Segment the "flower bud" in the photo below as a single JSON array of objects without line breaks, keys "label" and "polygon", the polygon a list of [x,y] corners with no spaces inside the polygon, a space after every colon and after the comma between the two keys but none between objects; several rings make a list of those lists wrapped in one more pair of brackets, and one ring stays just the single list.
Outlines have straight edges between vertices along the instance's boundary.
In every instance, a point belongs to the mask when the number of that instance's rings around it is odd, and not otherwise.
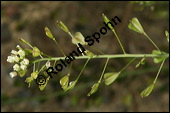
[{"label": "flower bud", "polygon": [[65,32],[69,33],[69,31],[67,27],[60,21],[57,21],[57,23],[58,27],[59,27],[65,31]]}]

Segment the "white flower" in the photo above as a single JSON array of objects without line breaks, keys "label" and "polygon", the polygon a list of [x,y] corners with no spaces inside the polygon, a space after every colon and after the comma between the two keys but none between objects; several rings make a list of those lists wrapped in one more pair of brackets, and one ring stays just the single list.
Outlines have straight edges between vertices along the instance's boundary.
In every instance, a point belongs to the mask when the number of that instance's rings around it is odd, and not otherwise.
[{"label": "white flower", "polygon": [[23,59],[25,56],[25,52],[23,50],[19,50],[18,53],[21,59]]},{"label": "white flower", "polygon": [[50,62],[47,62],[46,65],[47,69],[51,66]]},{"label": "white flower", "polygon": [[13,68],[15,71],[19,71],[20,69],[19,65],[17,64],[16,63],[13,67]]},{"label": "white flower", "polygon": [[21,59],[17,56],[13,56],[13,60],[16,62],[17,62]]},{"label": "white flower", "polygon": [[22,50],[22,48],[18,45],[15,47],[20,50]]},{"label": "white flower", "polygon": [[24,70],[28,67],[26,65],[22,65],[19,67],[23,70]]},{"label": "white flower", "polygon": [[7,58],[7,62],[14,63],[14,61],[13,56],[8,56]]},{"label": "white flower", "polygon": [[17,55],[19,53],[17,51],[13,50],[11,52],[12,54]]},{"label": "white flower", "polygon": [[16,72],[15,72],[10,72],[10,77],[12,78],[18,75],[17,74]]},{"label": "white flower", "polygon": [[21,48],[18,44],[16,47],[17,48]]},{"label": "white flower", "polygon": [[24,58],[20,64],[23,65],[28,65],[29,64],[29,60],[25,58],[25,60]]}]

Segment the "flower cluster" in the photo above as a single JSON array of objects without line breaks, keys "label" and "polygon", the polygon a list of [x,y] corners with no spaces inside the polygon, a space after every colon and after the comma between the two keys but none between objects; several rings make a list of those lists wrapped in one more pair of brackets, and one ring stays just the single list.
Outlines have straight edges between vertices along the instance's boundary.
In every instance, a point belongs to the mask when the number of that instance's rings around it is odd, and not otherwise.
[{"label": "flower cluster", "polygon": [[10,77],[12,78],[16,76],[17,76],[17,72],[21,77],[25,75],[24,73],[26,72],[27,66],[29,65],[29,61],[26,57],[25,59],[25,51],[18,45],[15,47],[19,50],[18,51],[14,50],[11,51],[11,56],[8,56],[7,58],[7,62],[12,63],[17,63],[13,66],[13,70],[15,71],[11,72],[10,73]]}]

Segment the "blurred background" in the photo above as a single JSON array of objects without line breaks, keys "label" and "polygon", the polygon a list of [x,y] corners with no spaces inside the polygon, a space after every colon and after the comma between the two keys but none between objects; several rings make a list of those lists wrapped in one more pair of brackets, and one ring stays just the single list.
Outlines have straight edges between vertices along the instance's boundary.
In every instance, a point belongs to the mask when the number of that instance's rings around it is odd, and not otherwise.
[{"label": "blurred background", "polygon": [[[40,91],[36,83],[33,83],[29,89],[28,84],[24,82],[26,77],[20,78],[21,77],[10,78],[9,73],[13,70],[12,65],[6,61],[12,49],[18,50],[14,47],[19,44],[23,48],[30,48],[18,41],[18,38],[22,37],[33,45],[36,46],[45,53],[54,57],[63,56],[53,41],[46,36],[44,32],[44,27],[46,26],[50,29],[64,51],[64,52],[68,54],[77,47],[71,43],[71,39],[68,34],[67,34],[56,26],[56,21],[61,20],[70,30],[72,34],[78,31],[82,33],[84,37],[89,36],[104,26],[101,14],[103,13],[110,19],[117,15],[122,21],[115,28],[116,31],[127,53],[135,54],[141,54],[143,53],[150,54],[155,47],[142,35],[127,28],[129,22],[133,17],[137,17],[146,32],[158,46],[162,51],[169,52],[169,45],[166,40],[165,35],[165,30],[169,30],[169,2],[163,1],[154,2],[156,1],[147,2],[113,1],[114,2],[102,1],[99,2],[95,1],[66,1],[20,2],[11,2],[3,1],[1,4],[1,111],[15,111],[19,112],[28,111],[37,111],[41,112],[46,111],[115,111],[125,112],[130,111],[160,111],[165,112],[169,111],[169,58],[165,63],[159,77],[155,87],[149,97],[141,99],[140,94],[141,91],[151,84],[159,68],[160,64],[154,64],[152,58],[147,58],[146,65],[135,70],[134,68],[140,59],[138,59],[125,70],[114,83],[109,86],[104,85],[104,83],[100,84],[98,91],[93,95],[87,98],[87,94],[90,90],[92,85],[97,82],[102,72],[106,59],[93,59],[89,62],[80,79],[73,90],[66,92],[63,91],[59,83],[60,78],[69,71],[66,69],[57,76],[50,80],[45,90]],[[114,34],[109,30],[106,35],[102,36],[99,43],[96,42],[93,46],[97,48],[106,54],[121,54],[122,52]],[[111,59],[106,70],[108,72],[119,71],[131,60],[127,58],[125,59]],[[73,67],[71,73],[72,81],[76,78],[86,60],[75,60],[73,63]],[[96,54],[100,54],[87,47],[85,47]],[[26,74],[28,78],[30,73]]]}]

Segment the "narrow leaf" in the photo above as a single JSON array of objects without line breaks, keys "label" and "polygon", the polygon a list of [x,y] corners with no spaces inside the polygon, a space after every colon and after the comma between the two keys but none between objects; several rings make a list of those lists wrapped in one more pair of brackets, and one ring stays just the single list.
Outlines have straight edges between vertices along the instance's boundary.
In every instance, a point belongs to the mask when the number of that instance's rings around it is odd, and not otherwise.
[{"label": "narrow leaf", "polygon": [[104,78],[105,80],[104,81],[106,85],[110,85],[112,83],[116,80],[120,73],[121,72],[110,72],[112,73],[108,73],[104,74]]},{"label": "narrow leaf", "polygon": [[140,94],[142,98],[145,97],[149,96],[149,95],[152,91],[154,87],[154,84],[152,84],[149,86],[140,93],[142,94]]}]

